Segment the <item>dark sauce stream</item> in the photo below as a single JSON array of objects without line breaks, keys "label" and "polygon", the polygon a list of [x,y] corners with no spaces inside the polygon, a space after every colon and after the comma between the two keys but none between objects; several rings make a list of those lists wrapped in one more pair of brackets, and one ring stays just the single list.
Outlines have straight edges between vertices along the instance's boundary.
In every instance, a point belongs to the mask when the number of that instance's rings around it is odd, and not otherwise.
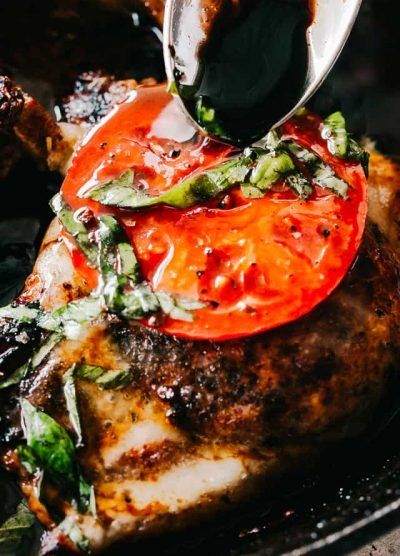
[{"label": "dark sauce stream", "polygon": [[206,39],[197,52],[199,67],[195,81],[191,86],[181,84],[181,72],[176,72],[175,79],[188,109],[202,127],[206,127],[211,134],[236,145],[249,144],[265,136],[269,129],[296,105],[305,87],[308,65],[308,53],[306,32],[313,19],[313,0],[235,0],[210,1],[203,0],[201,11],[201,23]]}]

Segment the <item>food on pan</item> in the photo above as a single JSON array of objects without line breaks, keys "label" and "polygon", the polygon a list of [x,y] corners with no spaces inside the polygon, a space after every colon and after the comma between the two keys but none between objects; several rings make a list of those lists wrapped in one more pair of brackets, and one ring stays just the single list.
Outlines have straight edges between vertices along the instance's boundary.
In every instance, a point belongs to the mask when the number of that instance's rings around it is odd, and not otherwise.
[{"label": "food on pan", "polygon": [[[292,111],[310,85],[309,71],[312,66],[308,44],[310,39],[309,32],[317,14],[314,0],[264,0],[260,2],[243,2],[236,0],[202,0],[198,3],[183,4],[172,2],[167,7],[168,22],[165,31],[169,47],[165,49],[167,74],[174,83],[175,89],[190,116],[211,136],[239,146],[245,146],[265,137],[266,133]],[[195,10],[198,5],[198,18]]]},{"label": "food on pan", "polygon": [[182,118],[165,85],[119,81],[100,73],[84,74],[77,89],[61,107],[62,121],[53,124],[42,107],[7,78],[2,79],[1,125],[19,138],[38,163],[67,174],[60,192],[50,203],[56,215],[45,237],[33,271],[18,299],[0,310],[2,424],[2,461],[17,477],[31,509],[48,529],[45,550],[60,546],[70,551],[99,552],[116,541],[161,533],[219,513],[262,490],[268,495],[277,480],[305,470],[323,451],[366,432],[377,420],[398,367],[399,333],[398,191],[400,184],[398,166],[373,151],[368,182],[368,157],[346,131],[344,117],[338,112],[323,120],[303,109],[259,147],[240,151],[198,135]]}]

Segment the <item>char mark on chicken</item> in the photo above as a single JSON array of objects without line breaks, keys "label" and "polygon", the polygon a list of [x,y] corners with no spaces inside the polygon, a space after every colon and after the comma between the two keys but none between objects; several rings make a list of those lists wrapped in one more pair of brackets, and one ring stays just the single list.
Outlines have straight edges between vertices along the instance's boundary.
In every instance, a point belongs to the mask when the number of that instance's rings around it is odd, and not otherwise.
[{"label": "char mark on chicken", "polygon": [[7,129],[13,126],[17,122],[24,107],[24,97],[20,88],[15,85],[9,77],[0,75],[0,129]]}]

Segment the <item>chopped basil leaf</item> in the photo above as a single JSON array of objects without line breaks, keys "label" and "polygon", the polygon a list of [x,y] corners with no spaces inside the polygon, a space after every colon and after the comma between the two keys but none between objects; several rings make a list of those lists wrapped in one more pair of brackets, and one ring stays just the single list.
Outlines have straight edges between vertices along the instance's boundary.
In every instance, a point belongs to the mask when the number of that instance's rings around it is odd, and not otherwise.
[{"label": "chopped basil leaf", "polygon": [[126,173],[116,180],[101,184],[88,191],[85,195],[103,203],[124,208],[136,208],[164,204],[178,208],[187,208],[194,205],[214,198],[219,194],[236,184],[240,184],[244,195],[251,198],[259,198],[277,182],[284,179],[289,187],[302,198],[306,198],[312,193],[312,185],[307,179],[296,167],[292,159],[291,153],[300,159],[310,170],[312,174],[316,171],[317,177],[316,182],[343,196],[345,191],[344,182],[332,174],[329,179],[321,169],[323,165],[322,161],[310,151],[293,143],[284,144],[277,132],[270,132],[267,138],[266,149],[247,149],[243,155],[222,164],[218,167],[188,178],[177,184],[169,191],[157,197],[151,197],[142,192],[135,189],[133,185],[133,171],[128,185],[126,178]]},{"label": "chopped basil leaf", "polygon": [[45,413],[37,409],[27,399],[21,399],[22,420],[28,448],[30,448],[34,457],[40,466],[47,473],[52,480],[57,481],[61,480],[73,485],[76,479],[74,457],[75,459],[75,449],[71,439],[65,429],[58,424],[54,419]]},{"label": "chopped basil leaf", "polygon": [[85,255],[93,266],[96,263],[97,253],[97,248],[90,240],[88,232],[85,225],[78,219],[76,215],[65,201],[60,193],[56,194],[50,202],[50,206],[59,219],[65,229],[74,239],[78,247]]},{"label": "chopped basil leaf", "polygon": [[39,468],[39,465],[34,454],[32,449],[26,445],[20,445],[17,449],[18,458],[20,462],[27,470],[30,474],[34,474]]},{"label": "chopped basil leaf", "polygon": [[287,174],[295,170],[295,166],[289,154],[282,152],[275,155],[268,154],[261,156],[252,172],[250,178],[250,183],[262,191],[266,191],[272,187],[272,185]]},{"label": "chopped basil leaf", "polygon": [[96,380],[96,384],[97,383],[101,389],[120,389],[125,387],[132,382],[132,375],[130,371],[118,370],[109,370]]},{"label": "chopped basil leaf", "polygon": [[[102,215],[99,220],[99,228],[96,235],[98,243],[98,253],[96,264],[102,275],[103,280],[101,295],[93,295],[69,304],[50,314],[42,314],[38,320],[38,325],[48,330],[62,330],[66,338],[77,339],[81,335],[83,325],[94,319],[106,308],[110,311],[128,319],[139,319],[167,308],[164,312],[172,318],[180,320],[192,320],[193,316],[187,308],[188,303],[164,293],[154,292],[148,283],[140,283],[139,266],[132,246],[128,243],[124,230],[112,215]],[[243,172],[247,172],[247,154],[245,164],[242,159],[228,162],[220,168],[208,173],[214,180],[212,187],[226,187],[225,183],[242,179]],[[117,188],[124,181],[133,179],[133,171],[130,176],[125,173],[118,181]],[[189,300],[192,307],[199,308],[205,306],[193,300]],[[168,194],[176,193],[175,187]]]},{"label": "chopped basil leaf", "polygon": [[93,511],[94,497],[94,492],[92,488],[78,471],[76,461],[75,447],[67,431],[56,422],[52,417],[37,409],[27,399],[21,399],[22,422],[27,444],[18,448],[18,453],[22,463],[26,466],[29,471],[40,469],[56,484],[62,483],[78,495],[76,504],[80,512]]},{"label": "chopped basil leaf", "polygon": [[140,203],[136,206],[141,206],[140,201],[141,198],[147,199],[147,197],[144,193],[136,191],[134,188],[134,172],[131,170],[127,170],[117,178],[97,185],[88,191],[78,194],[84,198],[89,198],[110,206],[136,208],[132,206],[130,200],[133,193],[138,199]]},{"label": "chopped basil leaf", "polygon": [[331,153],[332,154],[343,158],[347,156],[349,147],[349,140],[346,128],[346,123],[342,113],[338,111],[327,117],[324,121],[321,132],[322,137],[327,141],[328,148]]},{"label": "chopped basil leaf", "polygon": [[[160,308],[157,297],[148,284],[144,283],[131,288],[128,283],[124,282],[124,277],[116,277],[113,283],[108,284],[109,289],[107,299],[110,309],[128,319],[136,320],[141,319],[150,314],[158,312]],[[124,288],[125,284],[128,287]]]},{"label": "chopped basil leaf", "polygon": [[179,296],[172,296],[164,292],[156,292],[156,296],[160,305],[162,312],[166,314],[171,318],[177,320],[191,322],[193,321],[194,317],[191,311],[198,310],[205,307],[206,305],[199,301],[187,299]]},{"label": "chopped basil leaf", "polygon": [[364,170],[367,179],[369,175],[369,160],[370,156],[368,152],[363,149],[354,139],[350,139],[349,143],[349,147],[348,158],[356,161],[360,162]]},{"label": "chopped basil leaf", "polygon": [[[175,296],[171,298],[179,308],[183,310],[188,311],[198,310],[205,307],[207,305],[206,304],[197,300],[192,299],[181,296]],[[163,295],[169,295],[161,292],[156,294],[158,295],[156,296]]]},{"label": "chopped basil leaf", "polygon": [[100,222],[98,234],[99,244],[99,267],[104,279],[107,280],[107,276],[111,275],[120,274],[127,276],[136,282],[139,278],[139,265],[132,246],[127,242],[125,232],[115,218],[109,215],[104,215],[100,217]]},{"label": "chopped basil leaf", "polygon": [[18,322],[27,324],[32,323],[36,319],[40,312],[38,309],[28,307],[27,305],[11,305],[13,304],[0,308],[0,318],[12,319],[18,321]]},{"label": "chopped basil leaf", "polygon": [[97,512],[95,494],[94,486],[89,484],[81,474],[80,474],[78,479],[79,483],[79,498],[76,506],[79,511],[83,513],[89,513],[94,516],[95,516]]},{"label": "chopped basil leaf", "polygon": [[319,161],[313,170],[313,176],[314,182],[323,188],[328,189],[332,191],[336,194],[342,198],[346,198],[348,190],[348,184],[336,176],[334,172],[331,167],[321,161]]},{"label": "chopped basil leaf", "polygon": [[102,367],[84,364],[76,365],[76,377],[83,380],[94,382],[102,389],[118,389],[123,388],[132,382],[132,374],[130,371],[122,370],[108,370]]},{"label": "chopped basil leaf", "polygon": [[63,381],[64,385],[63,390],[70,421],[77,436],[77,440],[76,447],[80,447],[83,446],[83,442],[82,429],[79,414],[75,381],[74,376],[76,365],[74,364],[64,373],[63,377]]},{"label": "chopped basil leaf", "polygon": [[100,296],[92,295],[72,302],[51,313],[43,313],[38,320],[38,326],[47,330],[57,331],[61,331],[66,338],[74,340],[79,339],[85,325],[99,317],[103,310],[103,302]]},{"label": "chopped basil leaf", "polygon": [[90,381],[95,382],[107,372],[103,367],[99,366],[83,364],[77,365],[75,373],[77,378]]},{"label": "chopped basil leaf", "polygon": [[201,127],[205,129],[209,133],[214,136],[223,137],[225,133],[221,125],[216,116],[215,109],[207,106],[202,96],[196,101],[196,105],[195,107],[197,120]]},{"label": "chopped basil leaf", "polygon": [[182,301],[179,297],[172,296],[164,292],[154,292],[147,283],[136,285],[132,288],[128,285],[124,289],[124,285],[123,277],[116,277],[113,283],[108,283],[105,295],[109,308],[113,311],[127,319],[139,320],[151,314],[161,311],[176,320],[192,321],[194,317],[187,308],[189,303],[198,310],[206,305],[196,300],[186,300]]},{"label": "chopped basil leaf", "polygon": [[158,312],[162,308],[158,297],[147,284],[142,284],[133,290],[125,292],[121,295],[120,300],[122,306],[120,311],[123,316],[129,319],[140,319],[149,314]]},{"label": "chopped basil leaf", "polygon": [[0,382],[0,390],[19,383],[23,379],[43,362],[47,356],[60,341],[62,339],[62,335],[57,333],[51,333],[48,337],[28,362],[15,370],[9,377]]},{"label": "chopped basil leaf", "polygon": [[41,501],[43,498],[43,494],[42,490],[44,478],[44,470],[40,469],[38,469],[36,473],[35,482],[35,492],[37,499]]},{"label": "chopped basil leaf", "polygon": [[151,204],[158,204],[163,203],[178,208],[187,208],[201,202],[210,200],[234,185],[243,182],[249,172],[248,166],[251,161],[251,157],[247,155],[233,159],[224,163],[218,167],[188,178],[176,185],[169,191],[157,198],[153,198]]},{"label": "chopped basil leaf", "polygon": [[268,151],[273,152],[277,150],[281,145],[282,143],[282,139],[278,132],[275,130],[271,130],[267,135],[267,136],[265,140],[265,147]]},{"label": "chopped basil leaf", "polygon": [[290,141],[287,145],[290,152],[293,154],[302,162],[307,166],[309,166],[315,163],[319,160],[317,156],[313,153],[307,149],[300,146]]},{"label": "chopped basil leaf", "polygon": [[255,186],[254,186],[247,183],[246,184],[242,184],[241,189],[242,193],[248,198],[261,198],[265,196],[265,192]]},{"label": "chopped basil leaf", "polygon": [[116,228],[118,225],[115,219],[110,216],[102,216],[99,221],[99,226],[97,234],[99,242],[99,254],[98,263],[99,269],[104,278],[109,275],[113,275],[116,273],[117,261],[115,250],[114,248],[117,242],[116,233]]},{"label": "chopped basil leaf", "polygon": [[307,199],[311,195],[313,191],[313,187],[304,175],[299,172],[295,172],[287,176],[285,181],[287,185],[291,188],[298,197],[302,199]]},{"label": "chopped basil leaf", "polygon": [[31,371],[41,364],[47,356],[61,340],[63,336],[58,333],[51,333],[47,338],[36,353],[32,357],[30,365]]},{"label": "chopped basil leaf", "polygon": [[96,517],[97,515],[97,507],[95,493],[95,489],[93,485],[90,485],[89,505],[88,508],[89,512],[94,516]]},{"label": "chopped basil leaf", "polygon": [[11,386],[18,384],[26,377],[30,370],[30,361],[18,368],[8,377],[0,382],[0,390],[5,389]]},{"label": "chopped basil leaf", "polygon": [[[12,307],[6,307],[1,310],[7,317],[23,322],[27,322],[28,314],[31,322],[36,321],[37,326],[46,330],[62,333],[67,339],[78,339],[85,324],[95,319],[102,313],[103,307],[103,302],[101,296],[92,295],[72,302],[51,313],[44,312],[36,309],[31,312],[27,312],[23,310],[24,306],[20,306],[22,310],[14,311]],[[18,370],[23,374],[23,369]]]},{"label": "chopped basil leaf", "polygon": [[32,542],[35,536],[35,527],[36,521],[34,515],[32,514],[24,501],[21,501],[17,507],[14,514],[9,517],[0,525],[0,554],[3,556],[21,556],[31,554]]},{"label": "chopped basil leaf", "polygon": [[132,246],[127,242],[120,242],[117,247],[120,261],[121,270],[121,274],[125,275],[137,282],[139,273],[139,265]]},{"label": "chopped basil leaf", "polygon": [[[264,196],[265,192],[270,189],[277,182],[284,179],[291,188],[300,196],[304,196],[311,186],[305,177],[301,177],[300,173],[297,169],[290,155],[279,147],[279,149],[263,155],[259,159],[255,167],[251,172],[249,183],[246,183],[241,186],[242,191],[245,196],[251,198],[258,198]],[[277,148],[279,139],[277,135],[269,133],[269,143],[271,148]]]},{"label": "chopped basil leaf", "polygon": [[173,80],[169,82],[168,81],[166,90],[168,94],[179,95],[178,86],[175,80]]},{"label": "chopped basil leaf", "polygon": [[85,553],[90,553],[90,545],[88,539],[84,535],[76,521],[70,516],[68,516],[58,525],[58,529],[71,540],[72,543],[76,545],[79,549]]},{"label": "chopped basil leaf", "polygon": [[[222,164],[218,167],[185,179],[176,185],[169,191],[157,197],[152,197],[134,189],[132,182],[128,188],[125,184],[121,192],[121,178],[98,186],[88,191],[85,195],[104,204],[126,208],[137,208],[162,204],[183,209],[214,198],[219,194],[237,184],[241,184],[245,195],[253,197],[262,197],[259,192],[263,192],[271,188],[273,184],[295,170],[295,166],[289,154],[281,151],[274,153],[263,150],[247,149],[243,155]],[[274,138],[274,146],[277,146],[278,138],[271,134],[271,142]],[[255,160],[257,165],[252,169]]]},{"label": "chopped basil leaf", "polygon": [[216,168],[185,179],[160,196],[152,197],[134,188],[133,183],[133,177],[131,183],[121,185],[121,178],[96,186],[87,192],[84,196],[98,201],[106,205],[132,209],[163,204],[177,208],[187,208],[201,202],[215,198],[219,194],[234,185],[243,182],[249,172],[249,165],[253,159],[250,153],[226,162]]},{"label": "chopped basil leaf", "polygon": [[346,198],[348,191],[348,184],[343,180],[336,176],[332,168],[326,164],[309,150],[292,143],[288,145],[289,151],[303,162],[309,171],[315,183],[321,187],[332,191],[339,196],[343,198]]},{"label": "chopped basil leaf", "polygon": [[[178,320],[193,320],[193,315],[183,305],[182,301],[164,293],[154,292],[148,283],[139,283],[140,277],[139,266],[132,247],[126,240],[125,232],[114,217],[107,215],[100,218],[100,225],[98,233],[99,249],[98,263],[103,279],[103,285],[102,292],[105,304],[110,311],[128,319],[141,319],[150,314],[161,311]],[[203,304],[190,300],[192,307],[203,307]],[[237,173],[236,167],[233,171]]]},{"label": "chopped basil leaf", "polygon": [[368,177],[369,154],[361,148],[361,146],[353,139],[349,135],[346,130],[346,122],[341,112],[336,112],[326,118],[322,127],[321,134],[323,138],[327,140],[328,148],[331,153],[344,159],[360,162],[367,177]]}]

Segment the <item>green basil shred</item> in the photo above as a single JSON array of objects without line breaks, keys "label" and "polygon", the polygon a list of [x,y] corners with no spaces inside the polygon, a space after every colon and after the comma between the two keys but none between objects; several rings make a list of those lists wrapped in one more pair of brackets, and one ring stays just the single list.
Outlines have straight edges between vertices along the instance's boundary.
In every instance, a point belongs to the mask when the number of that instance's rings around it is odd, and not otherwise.
[{"label": "green basil shred", "polygon": [[30,359],[23,365],[18,368],[8,377],[0,382],[0,390],[7,388],[18,383],[25,378],[44,361],[49,354],[60,341],[62,338],[62,334],[56,332],[49,335]]},{"label": "green basil shred", "polygon": [[62,485],[70,491],[71,497],[79,511],[90,511],[93,505],[92,499],[93,495],[91,487],[80,474],[76,460],[76,452],[75,447],[67,431],[56,421],[46,413],[37,409],[27,399],[21,399],[22,422],[26,440],[26,445],[19,446],[18,455],[29,472],[40,469],[53,483]]},{"label": "green basil shred", "polygon": [[207,106],[207,104],[201,95],[197,100],[195,106],[195,111],[197,120],[201,127],[206,130],[206,132],[214,136],[221,137],[227,136],[220,122],[217,117],[215,109],[211,107]]},{"label": "green basil shred", "polygon": [[363,150],[357,142],[353,139],[350,136],[346,129],[346,121],[342,113],[338,111],[332,114],[325,119],[321,129],[321,134],[323,138],[327,140],[328,148],[333,155],[349,160],[360,162],[368,178],[369,153]]},{"label": "green basil shred", "polygon": [[61,480],[73,485],[76,479],[74,455],[75,457],[75,449],[72,441],[65,429],[58,424],[54,419],[45,413],[37,409],[27,399],[21,399],[21,405],[23,425],[28,447],[31,451],[32,455],[38,463],[40,467],[44,469],[51,479],[55,481]]},{"label": "green basil shred", "polygon": [[77,443],[74,445],[78,448],[83,446],[83,439],[82,430],[79,413],[77,395],[75,381],[75,374],[76,364],[74,364],[63,374],[63,390],[67,408],[71,424],[75,432],[77,439]]},{"label": "green basil shred", "polygon": [[84,535],[77,522],[70,516],[65,518],[62,522],[58,524],[58,528],[64,535],[70,539],[72,543],[76,545],[81,551],[87,554],[90,554],[90,545],[88,539]]},{"label": "green basil shred", "polygon": [[338,111],[327,117],[324,121],[321,132],[322,137],[327,141],[328,148],[331,153],[336,156],[345,158],[347,156],[349,148],[349,138],[346,129],[346,124],[345,119],[341,112]]},{"label": "green basil shred", "polygon": [[80,379],[96,383],[101,389],[120,389],[125,387],[132,382],[132,372],[125,370],[108,370],[100,366],[96,366],[82,363],[75,366],[75,376]]},{"label": "green basil shred", "polygon": [[29,324],[35,321],[40,311],[38,309],[29,307],[28,305],[20,305],[10,304],[10,305],[0,308],[0,318],[10,319],[15,320],[22,324]]},{"label": "green basil shred", "polygon": [[77,213],[72,211],[72,210],[59,193],[50,200],[50,205],[54,213],[56,214],[65,230],[71,235],[87,258],[91,265],[95,265],[97,258],[97,249],[95,244],[90,240],[88,232],[83,222],[79,220]]},{"label": "green basil shred", "polygon": [[[80,196],[98,201],[107,206],[135,209],[162,204],[182,209],[213,199],[234,185],[240,185],[244,194],[249,197],[262,197],[273,185],[282,180],[300,197],[304,199],[309,197],[315,184],[328,188],[342,197],[347,194],[347,184],[335,175],[329,166],[307,149],[301,147],[290,141],[284,141],[275,130],[267,135],[264,148],[250,148],[245,150],[243,154],[214,168],[184,179],[166,192],[158,196],[151,196],[135,187],[135,176],[133,170],[127,170],[118,178],[101,183],[89,189],[83,188]],[[347,133],[343,116],[337,111],[325,120],[321,133],[327,141],[329,150],[337,156],[360,161],[367,173],[368,156]],[[309,173],[305,176],[296,165],[293,156],[297,156],[306,166]],[[204,109],[207,118],[212,116]],[[298,151],[303,157],[298,156]]]},{"label": "green basil shred", "polygon": [[21,556],[24,554],[31,554],[32,544],[37,534],[36,529],[36,521],[34,516],[26,505],[25,501],[21,501],[18,505],[14,513],[6,519],[0,525],[0,554],[3,556]]}]

